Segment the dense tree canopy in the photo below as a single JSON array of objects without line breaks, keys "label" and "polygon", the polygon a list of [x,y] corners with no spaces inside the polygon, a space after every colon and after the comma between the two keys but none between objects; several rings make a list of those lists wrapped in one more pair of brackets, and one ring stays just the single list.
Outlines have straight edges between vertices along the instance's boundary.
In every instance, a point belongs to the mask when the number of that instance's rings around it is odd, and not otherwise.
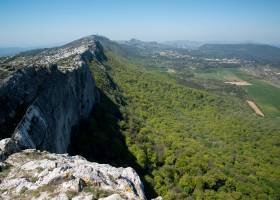
[{"label": "dense tree canopy", "polygon": [[[108,62],[104,64],[96,62],[92,63],[91,67],[98,86],[102,92],[102,98],[107,100],[101,102],[90,122],[86,125],[83,144],[89,149],[75,149],[84,155],[93,159],[97,159],[111,163],[113,159],[116,165],[132,165],[142,177],[149,196],[161,195],[166,199],[254,199],[280,199],[280,130],[276,120],[257,117],[239,98],[220,96],[216,94],[189,88],[164,75],[150,71],[112,52],[107,52]],[[102,153],[96,153],[96,144]]]}]

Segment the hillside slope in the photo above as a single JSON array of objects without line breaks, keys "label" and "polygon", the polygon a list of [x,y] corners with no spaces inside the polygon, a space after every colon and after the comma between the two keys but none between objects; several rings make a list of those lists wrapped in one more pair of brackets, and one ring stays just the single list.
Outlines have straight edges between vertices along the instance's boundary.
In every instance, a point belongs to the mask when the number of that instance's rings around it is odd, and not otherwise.
[{"label": "hillside slope", "polygon": [[[131,163],[145,181],[145,186],[148,197],[154,197],[161,194],[165,199],[183,199],[190,197],[201,199],[206,198],[235,199],[279,198],[280,192],[279,156],[280,151],[278,143],[280,131],[277,122],[271,119],[260,119],[251,112],[245,103],[237,98],[221,96],[186,87],[163,75],[147,70],[142,66],[126,59],[123,55],[121,47],[110,49],[105,48],[105,53],[108,58],[107,63],[103,64],[96,62],[92,63],[92,69],[98,78],[97,85],[111,101],[120,111],[120,115],[113,112],[108,116],[100,115],[92,117],[92,121],[84,127],[84,139],[75,143],[83,142],[85,148],[75,150],[85,156],[93,155],[93,160],[102,155],[94,154],[90,149],[91,143],[86,142],[91,136],[91,130],[97,130],[102,131],[96,122],[101,121],[108,122],[112,120],[117,121],[116,126],[110,128],[111,132],[104,134],[103,141],[109,141],[111,137],[116,138],[112,131],[120,132],[132,156],[126,159],[120,158],[118,163],[113,162],[111,155],[102,154],[104,162],[117,164],[124,163]],[[109,144],[103,145],[99,144],[99,148],[104,152],[113,151],[115,160],[124,150],[114,138]],[[107,40],[105,46],[117,45]],[[104,109],[109,108],[104,104]]]}]

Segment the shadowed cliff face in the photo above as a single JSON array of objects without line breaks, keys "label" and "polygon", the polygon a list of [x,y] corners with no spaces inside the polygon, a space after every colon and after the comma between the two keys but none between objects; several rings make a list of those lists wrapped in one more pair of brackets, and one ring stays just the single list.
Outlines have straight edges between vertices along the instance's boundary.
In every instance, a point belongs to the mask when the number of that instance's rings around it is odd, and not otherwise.
[{"label": "shadowed cliff face", "polygon": [[[55,153],[66,153],[68,149],[76,150],[77,146],[73,145],[73,140],[81,141],[79,137],[86,136],[81,132],[74,132],[90,115],[98,110],[102,112],[107,110],[98,109],[97,103],[105,99],[102,95],[102,91],[98,90],[89,67],[89,63],[96,62],[101,64],[107,60],[100,43],[96,41],[94,35],[70,43],[59,48],[37,50],[26,52],[0,63],[0,140],[0,179],[0,192],[0,198],[8,199],[21,198],[47,198],[54,197],[58,199],[71,199],[75,196],[80,199],[101,199],[105,197],[109,199],[146,199],[142,182],[136,172],[131,168],[118,168],[108,165],[89,162],[79,156],[71,157],[65,154],[53,154],[36,150],[45,150]],[[102,138],[103,132],[98,132],[90,133],[88,141],[101,142],[97,139]],[[107,121],[113,124],[103,124],[102,117],[99,122],[101,127],[111,127],[117,125],[112,121]],[[120,145],[124,145],[124,140],[116,140]],[[92,148],[92,144],[87,143],[87,147]],[[22,168],[27,162],[28,168]],[[21,178],[24,173],[26,178]],[[99,112],[96,116],[102,116]],[[102,149],[98,149],[102,155]],[[128,155],[125,150],[124,156]],[[108,141],[107,145],[112,144]],[[72,146],[70,143],[72,138]]]},{"label": "shadowed cliff face", "polygon": [[34,101],[29,106],[27,110],[19,124],[16,128],[14,132],[13,138],[15,138],[19,145],[23,147],[42,149],[53,152],[62,153],[66,152],[70,138],[71,127],[77,124],[82,119],[86,118],[90,112],[94,103],[97,99],[97,95],[94,83],[88,70],[86,64],[73,71],[65,73],[60,72],[56,67],[53,67],[45,80],[39,86],[40,90],[36,91],[37,95]]},{"label": "shadowed cliff face", "polygon": [[51,152],[62,153],[66,152],[70,141],[71,129],[82,120],[88,117],[94,105],[98,100],[98,93],[88,65],[91,60],[95,59],[101,62],[106,58],[103,52],[102,45],[92,39],[84,42],[76,43],[70,43],[60,48],[49,49],[21,54],[12,58],[5,62],[0,64],[1,70],[7,70],[5,79],[1,80],[0,87],[0,139],[12,137],[7,143],[6,148],[1,150],[7,155],[20,149],[33,148],[47,150]]}]

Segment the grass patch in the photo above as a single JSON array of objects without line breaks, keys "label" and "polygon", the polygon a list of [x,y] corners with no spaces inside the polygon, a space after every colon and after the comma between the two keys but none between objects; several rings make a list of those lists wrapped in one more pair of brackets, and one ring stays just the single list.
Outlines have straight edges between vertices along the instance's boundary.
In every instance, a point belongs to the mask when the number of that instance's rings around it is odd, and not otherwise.
[{"label": "grass patch", "polygon": [[30,180],[33,184],[34,183],[38,181],[40,179],[37,177],[31,177]]},{"label": "grass patch", "polygon": [[114,193],[110,191],[104,190],[99,189],[92,186],[87,186],[83,188],[83,192],[87,192],[92,194],[93,195],[93,199],[97,199],[107,197],[113,194],[114,194]]},{"label": "grass patch", "polygon": [[11,170],[11,166],[9,165],[7,165],[1,168],[0,169],[0,180],[6,177],[7,177]]}]

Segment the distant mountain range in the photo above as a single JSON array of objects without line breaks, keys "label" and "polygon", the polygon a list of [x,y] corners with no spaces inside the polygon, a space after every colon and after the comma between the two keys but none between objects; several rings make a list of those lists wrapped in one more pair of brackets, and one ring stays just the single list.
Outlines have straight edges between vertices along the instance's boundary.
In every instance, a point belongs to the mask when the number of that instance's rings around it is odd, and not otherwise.
[{"label": "distant mountain range", "polygon": [[269,45],[259,44],[206,44],[199,47],[199,51],[207,55],[215,57],[233,57],[241,59],[253,60],[258,61],[267,61],[271,62],[280,63],[280,48]]},{"label": "distant mountain range", "polygon": [[197,49],[204,44],[206,43],[202,42],[194,41],[184,40],[179,40],[175,41],[167,41],[160,43],[174,48],[178,48],[194,50]]},{"label": "distant mountain range", "polygon": [[142,48],[172,48],[185,49],[194,50],[206,43],[201,42],[191,41],[186,40],[168,41],[160,42],[152,41],[146,42],[148,41],[143,41],[136,39],[130,39],[132,40],[124,41],[119,41],[120,44],[124,45],[137,47]]},{"label": "distant mountain range", "polygon": [[[127,41],[118,41],[119,44],[124,45],[128,47],[145,50],[160,49],[168,49],[172,48],[177,49],[184,49],[196,52],[205,56],[223,58],[234,58],[250,60],[270,62],[280,64],[280,44],[270,45],[265,44],[243,43],[237,44],[229,43],[231,44],[214,43],[210,44],[205,42],[193,41],[185,40],[169,41],[161,42],[149,41],[149,42],[136,39],[132,39]],[[0,56],[12,56],[22,52],[34,49],[30,47],[23,48],[19,47],[0,47]]]},{"label": "distant mountain range", "polygon": [[226,58],[234,58],[247,60],[251,60],[261,62],[269,62],[275,64],[280,64],[280,48],[275,45],[260,44],[248,43],[242,43],[238,44],[230,43],[226,44],[218,43],[209,44],[201,42],[183,40],[162,42],[146,42],[136,39],[132,39],[128,41],[124,41],[118,42],[121,44],[131,48],[146,50],[144,51],[171,49],[181,49],[188,50],[196,55],[207,57]]},{"label": "distant mountain range", "polygon": [[120,41],[117,43],[124,45],[132,47],[137,47],[142,49],[151,48],[162,48],[167,47],[166,45],[159,43],[155,41],[143,41],[136,39],[130,39],[132,40],[124,41]]}]

